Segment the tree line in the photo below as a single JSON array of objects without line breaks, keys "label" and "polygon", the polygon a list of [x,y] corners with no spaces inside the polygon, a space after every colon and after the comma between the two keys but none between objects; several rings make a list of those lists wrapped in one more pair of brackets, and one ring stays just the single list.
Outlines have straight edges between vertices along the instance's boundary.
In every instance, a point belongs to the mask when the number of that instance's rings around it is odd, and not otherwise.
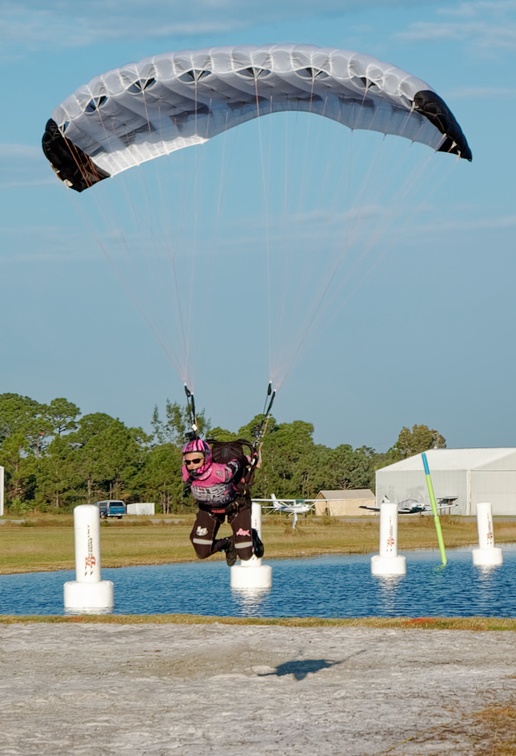
[{"label": "tree line", "polygon": [[[0,393],[0,462],[5,474],[5,501],[8,512],[17,513],[32,511],[71,511],[76,505],[106,499],[155,502],[159,511],[165,513],[182,511],[192,505],[184,496],[181,475],[181,449],[189,429],[188,409],[167,400],[163,414],[155,407],[151,421],[151,432],[127,426],[120,420],[104,413],[82,414],[76,405],[64,398],[56,398],[46,405],[20,394]],[[256,497],[265,498],[273,492],[281,498],[313,497],[321,490],[374,488],[376,469],[429,449],[446,447],[445,438],[424,424],[402,429],[397,440],[387,452],[379,453],[367,446],[356,448],[344,443],[332,448],[313,442],[314,425],[300,420],[279,424],[271,417],[263,444],[261,468],[257,472],[253,492]],[[252,439],[253,430],[263,418],[259,415],[235,433],[219,427],[213,429],[204,411],[198,414],[197,420],[201,436],[223,440]]]}]

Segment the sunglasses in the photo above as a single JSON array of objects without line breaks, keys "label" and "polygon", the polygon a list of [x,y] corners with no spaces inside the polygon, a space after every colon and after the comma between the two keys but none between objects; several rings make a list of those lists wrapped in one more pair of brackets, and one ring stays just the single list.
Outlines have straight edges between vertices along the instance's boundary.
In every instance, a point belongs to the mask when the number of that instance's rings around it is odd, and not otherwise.
[{"label": "sunglasses", "polygon": [[193,459],[185,460],[185,466],[190,466],[196,464],[198,464],[204,461],[203,458],[197,458]]}]

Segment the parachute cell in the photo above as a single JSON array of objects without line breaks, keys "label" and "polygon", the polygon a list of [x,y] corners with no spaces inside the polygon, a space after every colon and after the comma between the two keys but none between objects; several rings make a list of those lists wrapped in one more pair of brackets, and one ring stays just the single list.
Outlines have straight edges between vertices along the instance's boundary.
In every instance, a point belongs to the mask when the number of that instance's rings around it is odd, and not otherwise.
[{"label": "parachute cell", "polygon": [[199,144],[228,129],[257,117],[283,111],[303,111],[327,117],[348,127],[395,135],[471,160],[472,154],[462,130],[447,105],[427,83],[390,64],[360,53],[305,45],[274,45],[259,47],[228,47],[163,54],[107,72],[80,88],[56,108],[47,124],[43,140],[43,150],[59,178],[76,191],[82,191],[101,180],[152,159],[191,145]]}]

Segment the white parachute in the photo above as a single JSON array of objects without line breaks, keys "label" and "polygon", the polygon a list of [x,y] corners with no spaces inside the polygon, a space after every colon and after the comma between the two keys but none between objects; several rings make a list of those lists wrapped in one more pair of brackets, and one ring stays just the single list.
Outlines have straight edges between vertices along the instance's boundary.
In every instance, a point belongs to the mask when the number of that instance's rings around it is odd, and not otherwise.
[{"label": "white parachute", "polygon": [[43,141],[46,154],[59,176],[73,188],[81,191],[102,178],[115,175],[131,167],[190,145],[199,144],[226,130],[256,117],[283,111],[303,111],[330,118],[352,129],[372,130],[423,143],[435,150],[451,152],[470,160],[471,154],[463,133],[448,107],[426,82],[390,64],[360,53],[305,45],[270,45],[261,47],[226,47],[163,54],[112,70],[91,80],[58,106],[48,124]]},{"label": "white parachute", "polygon": [[[451,110],[428,83],[390,64],[361,53],[304,45],[282,45],[226,47],[161,54],[104,73],[78,89],[54,109],[43,136],[43,150],[59,178],[69,187],[84,194],[70,193],[99,245],[185,383],[193,384],[192,372],[206,371],[255,374],[261,361],[244,368],[241,362],[253,351],[269,352],[269,377],[279,386],[322,324],[328,325],[370,273],[374,249],[384,254],[401,238],[415,238],[405,226],[416,218],[415,195],[423,190],[420,208],[428,207],[433,168],[463,162],[434,154],[441,152],[471,161],[471,150]],[[238,349],[238,370],[232,370],[227,345],[210,333],[220,323],[233,344],[253,344],[253,349]],[[452,185],[439,179],[442,191],[452,191]],[[180,151],[184,147],[205,144],[202,149]],[[204,366],[192,365],[202,352]],[[145,163],[140,170],[123,172]]]}]

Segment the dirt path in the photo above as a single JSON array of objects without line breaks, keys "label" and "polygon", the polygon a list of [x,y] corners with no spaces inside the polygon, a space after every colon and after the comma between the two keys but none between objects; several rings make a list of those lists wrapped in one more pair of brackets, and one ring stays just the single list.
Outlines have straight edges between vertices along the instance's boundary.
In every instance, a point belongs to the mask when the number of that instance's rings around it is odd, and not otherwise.
[{"label": "dirt path", "polygon": [[72,625],[24,624],[0,626],[0,752],[1,756],[136,754],[286,754],[352,754],[456,754],[515,753],[498,749],[502,740],[514,737],[506,723],[513,709],[506,709],[505,724],[496,734],[490,713],[479,716],[478,711],[516,703],[516,643],[513,632],[435,631],[321,627],[317,628],[211,625],[122,625],[77,623]]}]

